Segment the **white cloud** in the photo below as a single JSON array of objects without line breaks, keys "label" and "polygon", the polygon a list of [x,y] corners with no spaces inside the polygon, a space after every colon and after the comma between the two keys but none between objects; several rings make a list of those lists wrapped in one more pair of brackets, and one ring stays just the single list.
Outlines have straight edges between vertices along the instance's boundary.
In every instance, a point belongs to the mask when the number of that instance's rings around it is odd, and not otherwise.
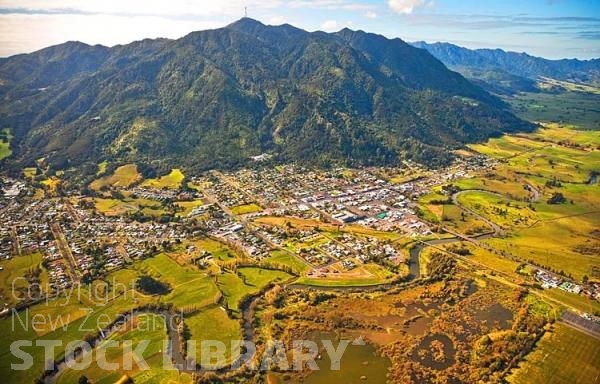
[{"label": "white cloud", "polygon": [[241,0],[213,1],[173,0],[168,1],[160,0],[78,0],[1,0],[0,7],[10,9],[18,9],[52,11],[56,12],[119,15],[137,15],[166,17],[171,16],[209,16],[236,15],[243,16],[245,6],[250,14],[253,9],[274,9],[286,5],[282,0]]},{"label": "white cloud", "polygon": [[228,22],[210,21],[178,20],[162,18],[151,16],[138,16],[86,15],[0,15],[0,57],[37,50],[52,45],[63,43],[69,40],[78,40],[88,44],[99,44],[111,46],[117,44],[123,44],[144,38],[155,38],[159,37],[174,38],[182,37],[192,31],[222,27]]},{"label": "white cloud", "polygon": [[366,17],[372,19],[376,19],[378,17],[377,13],[376,13],[372,11],[367,11],[365,14]]},{"label": "white cloud", "polygon": [[18,9],[84,13],[120,15],[148,15],[165,17],[170,16],[232,16],[237,15],[241,17],[244,13],[244,8],[247,7],[250,18],[255,11],[287,8],[324,9],[354,11],[363,11],[370,10],[374,7],[359,0],[213,0],[209,1],[187,0],[89,0],[0,0],[0,7],[7,9]]},{"label": "white cloud", "polygon": [[338,22],[335,20],[327,20],[321,24],[321,29],[326,32],[337,31],[339,28]]},{"label": "white cloud", "polygon": [[354,2],[346,0],[293,0],[285,2],[285,5],[291,8],[315,8],[352,11],[356,11],[367,10],[373,8],[373,5],[365,4],[359,1]]},{"label": "white cloud", "polygon": [[271,25],[280,25],[286,23],[286,19],[284,16],[278,15],[277,16],[273,16],[268,19],[268,23]]},{"label": "white cloud", "polygon": [[388,6],[394,11],[400,14],[410,14],[417,8],[428,6],[433,4],[425,0],[387,0]]}]

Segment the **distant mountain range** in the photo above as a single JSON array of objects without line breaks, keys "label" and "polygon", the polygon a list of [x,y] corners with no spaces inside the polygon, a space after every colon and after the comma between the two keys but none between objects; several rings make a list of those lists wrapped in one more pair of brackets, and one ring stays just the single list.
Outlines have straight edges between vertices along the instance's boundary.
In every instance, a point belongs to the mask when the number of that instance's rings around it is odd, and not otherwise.
[{"label": "distant mountain range", "polygon": [[532,129],[532,125],[517,118],[509,112],[503,102],[446,67],[426,51],[415,48],[399,39],[390,40],[378,35],[345,29],[337,33],[307,32],[289,25],[266,26],[252,19],[244,18],[224,28],[191,33],[178,40],[145,40],[110,48],[70,42],[25,55],[0,59],[0,126],[11,128],[14,138],[12,143],[13,155],[6,164],[14,169],[31,165],[40,158],[56,169],[78,168],[93,173],[99,161],[135,162],[164,169],[175,165],[196,170],[245,164],[250,156],[266,152],[275,154],[277,160],[322,164],[392,164],[405,157],[431,164],[442,164],[450,159],[449,148],[508,132]]},{"label": "distant mountain range", "polygon": [[548,77],[554,79],[594,85],[600,85],[600,59],[586,60],[569,59],[551,60],[532,56],[525,53],[508,52],[500,49],[477,49],[473,50],[461,47],[448,43],[434,43],[430,44],[420,41],[411,44],[414,46],[426,50],[451,69],[457,71],[487,89],[499,93],[510,93],[516,91],[536,91],[536,80],[541,77]]}]

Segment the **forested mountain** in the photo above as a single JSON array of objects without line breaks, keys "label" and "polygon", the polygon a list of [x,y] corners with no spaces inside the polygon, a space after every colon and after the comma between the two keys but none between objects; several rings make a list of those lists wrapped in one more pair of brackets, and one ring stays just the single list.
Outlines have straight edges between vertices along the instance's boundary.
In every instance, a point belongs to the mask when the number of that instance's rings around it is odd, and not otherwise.
[{"label": "forested mountain", "polygon": [[246,162],[249,156],[265,152],[275,153],[280,161],[301,161],[317,163],[390,164],[404,156],[432,164],[448,161],[447,149],[504,132],[531,129],[531,125],[513,116],[501,101],[446,67],[427,52],[413,47],[399,39],[390,40],[378,35],[345,29],[337,33],[307,32],[288,25],[266,26],[252,19],[244,18],[224,28],[191,33],[178,40],[145,40],[110,48],[70,42],[25,55],[19,55],[0,60],[0,125],[11,129],[13,155],[5,164],[15,169],[29,165],[42,157],[56,169],[86,165],[90,169],[100,161],[151,163],[158,166],[182,166],[189,169],[235,166]]},{"label": "forested mountain", "polygon": [[[571,59],[551,60],[533,56],[523,53],[509,52],[499,49],[477,49],[473,50],[461,47],[448,43],[435,43],[429,44],[423,41],[412,43],[413,46],[426,50],[450,68],[457,71],[471,79],[483,81],[482,85],[493,91],[497,91],[503,87],[505,91],[530,91],[535,90],[535,79],[545,77],[561,80],[600,85],[600,59],[586,60]],[[494,85],[499,89],[493,89]]]}]

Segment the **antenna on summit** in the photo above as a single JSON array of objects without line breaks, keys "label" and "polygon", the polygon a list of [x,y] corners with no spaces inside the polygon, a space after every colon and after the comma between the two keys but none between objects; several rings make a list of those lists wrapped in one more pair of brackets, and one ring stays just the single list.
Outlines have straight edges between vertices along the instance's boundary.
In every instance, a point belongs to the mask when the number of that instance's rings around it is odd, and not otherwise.
[{"label": "antenna on summit", "polygon": [[244,17],[247,18],[248,18],[248,16],[247,7],[244,7]]}]

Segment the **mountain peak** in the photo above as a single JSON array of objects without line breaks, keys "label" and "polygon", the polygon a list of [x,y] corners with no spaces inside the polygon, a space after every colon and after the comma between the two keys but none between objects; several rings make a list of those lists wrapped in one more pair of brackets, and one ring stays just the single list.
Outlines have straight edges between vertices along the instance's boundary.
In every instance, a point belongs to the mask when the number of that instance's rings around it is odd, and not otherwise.
[{"label": "mountain peak", "polygon": [[257,20],[248,17],[244,17],[226,26],[228,28],[243,31],[251,31],[257,28],[262,28],[266,27],[264,24]]},{"label": "mountain peak", "polygon": [[225,28],[250,35],[260,40],[273,42],[279,40],[284,40],[297,37],[308,34],[308,32],[293,26],[289,24],[285,24],[277,26],[266,25],[257,20],[245,17],[235,22],[230,24]]},{"label": "mountain peak", "polygon": [[[81,166],[82,172],[96,167],[98,159],[110,159],[114,162],[145,161],[139,159],[155,159],[164,167],[202,170],[244,165],[249,157],[266,151],[276,153],[279,161],[294,161],[318,164],[395,164],[402,156],[435,165],[448,161],[451,157],[444,148],[486,138],[499,132],[530,128],[501,107],[500,101],[446,68],[428,53],[379,35],[347,30],[340,33],[307,32],[289,25],[270,26],[249,18],[243,18],[224,28],[194,32],[178,40],[144,41],[103,49],[79,49],[73,54],[55,54],[50,61],[40,53],[11,58],[0,63],[0,77],[5,83],[0,89],[0,126],[9,126],[15,132],[11,159],[17,170],[43,156],[56,169]],[[476,106],[462,102],[464,97],[476,100]],[[101,115],[101,120],[90,125],[90,119]]]}]

